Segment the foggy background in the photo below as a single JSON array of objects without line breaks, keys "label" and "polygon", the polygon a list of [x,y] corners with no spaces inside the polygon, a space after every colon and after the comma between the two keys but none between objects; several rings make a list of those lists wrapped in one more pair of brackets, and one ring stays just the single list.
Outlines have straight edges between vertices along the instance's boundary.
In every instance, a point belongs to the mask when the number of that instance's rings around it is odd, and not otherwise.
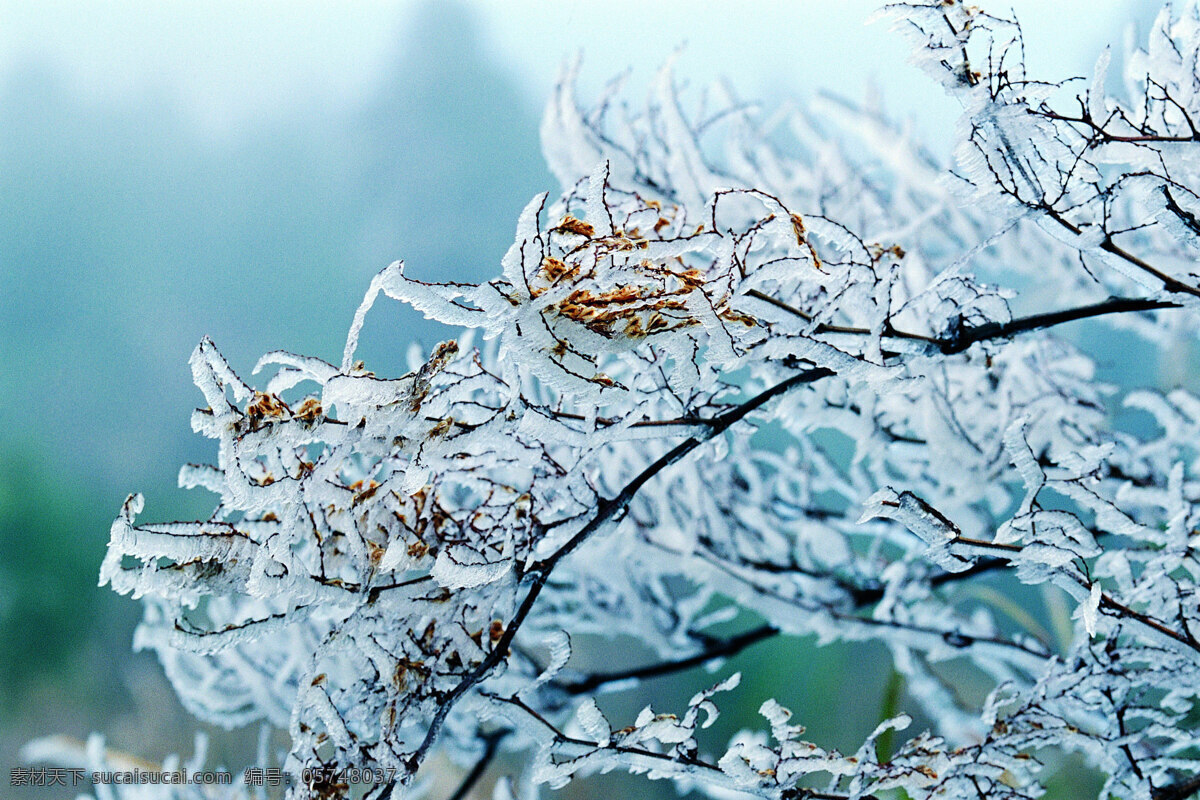
[{"label": "foggy background", "polygon": [[[95,586],[110,523],[129,491],[147,495],[145,521],[207,517],[212,495],[175,488],[180,464],[212,459],[216,445],[190,432],[189,414],[200,401],[186,361],[201,337],[208,334],[243,377],[267,350],[288,349],[338,362],[349,323],[374,273],[398,257],[425,280],[481,281],[496,273],[522,207],[536,192],[558,190],[542,163],[537,132],[540,112],[563,62],[583,51],[582,99],[628,66],[632,101],[681,44],[676,76],[694,87],[725,76],[742,97],[776,101],[832,90],[854,101],[876,92],[889,114],[912,123],[936,153],[946,154],[957,107],[907,62],[907,46],[882,23],[864,26],[876,3],[852,2],[370,2],[39,3],[0,0],[0,692],[0,767],[16,765],[19,745],[35,736],[103,731],[112,747],[156,761],[171,752],[191,753],[191,732],[204,728],[179,708],[152,655],[129,652],[140,605]],[[746,653],[746,712],[726,724],[751,725],[758,702],[772,694],[794,709],[816,740],[852,749],[877,722],[888,691],[886,660],[860,673],[882,650],[836,646],[820,651],[796,642]],[[1023,23],[1031,75],[1051,79],[1089,73],[1101,48],[1136,22],[1143,34],[1155,9],[1133,0],[1023,2],[984,5],[997,14],[1014,8]],[[359,353],[380,376],[402,374],[404,347],[415,338],[428,347],[447,335],[392,301],[381,300],[368,319]],[[652,684],[627,702],[633,713],[650,699],[665,709],[686,701],[703,674],[677,686]],[[253,755],[253,732],[214,741],[212,763],[240,769]],[[594,782],[582,781],[561,796],[594,797]],[[663,788],[638,778],[629,783],[645,795]]]}]

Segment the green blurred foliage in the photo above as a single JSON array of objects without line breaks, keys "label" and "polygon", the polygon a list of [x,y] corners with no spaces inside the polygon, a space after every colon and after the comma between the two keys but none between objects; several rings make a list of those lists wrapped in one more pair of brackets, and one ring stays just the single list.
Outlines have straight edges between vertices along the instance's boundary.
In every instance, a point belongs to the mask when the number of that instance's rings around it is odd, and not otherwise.
[{"label": "green blurred foliage", "polygon": [[0,551],[6,555],[0,563],[0,649],[0,672],[8,678],[0,684],[0,710],[11,715],[34,678],[62,663],[86,642],[99,617],[94,599],[96,565],[104,550],[101,541],[76,527],[78,520],[96,516],[97,507],[86,488],[75,485],[73,479],[47,472],[45,464],[26,453],[7,448],[0,464]]}]

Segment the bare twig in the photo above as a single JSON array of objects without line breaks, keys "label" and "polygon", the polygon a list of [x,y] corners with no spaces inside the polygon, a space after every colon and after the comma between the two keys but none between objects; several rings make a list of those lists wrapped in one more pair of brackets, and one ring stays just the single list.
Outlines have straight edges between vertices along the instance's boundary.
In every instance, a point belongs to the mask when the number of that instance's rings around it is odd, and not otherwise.
[{"label": "bare twig", "polygon": [[1195,775],[1190,778],[1158,788],[1152,791],[1151,796],[1154,800],[1185,800],[1200,792],[1200,775]]},{"label": "bare twig", "polygon": [[509,733],[505,728],[482,736],[485,748],[483,754],[468,773],[448,800],[464,800],[485,773],[498,752],[499,745]]},{"label": "bare twig", "polygon": [[799,372],[767,389],[733,409],[716,417],[713,424],[677,445],[634,477],[615,497],[603,500],[598,504],[595,516],[556,552],[531,566],[524,576],[530,582],[529,589],[503,634],[487,657],[461,680],[439,705],[421,744],[406,762],[410,774],[414,774],[435,742],[451,709],[468,691],[489,675],[507,655],[517,632],[531,611],[555,565],[606,524],[620,517],[641,487],[659,472],[678,461],[705,442],[722,433],[751,413],[792,389],[834,374],[832,370],[818,367]]}]

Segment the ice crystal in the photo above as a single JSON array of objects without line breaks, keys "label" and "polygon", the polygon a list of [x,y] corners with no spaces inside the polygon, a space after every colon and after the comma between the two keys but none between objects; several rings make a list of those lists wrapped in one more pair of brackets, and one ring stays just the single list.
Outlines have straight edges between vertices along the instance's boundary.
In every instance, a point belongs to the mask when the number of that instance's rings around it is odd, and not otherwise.
[{"label": "ice crystal", "polygon": [[[398,262],[378,274],[352,323],[341,365],[283,352],[266,355],[256,370],[275,370],[260,389],[244,382],[206,339],[190,361],[206,405],[193,416],[194,430],[218,442],[216,464],[184,467],[179,482],[220,496],[205,522],[140,525],[141,497],[130,497],[115,522],[100,580],[146,604],[136,646],[155,649],[184,704],[201,719],[231,726],[263,721],[291,734],[286,769],[390,767],[405,793],[433,750],[484,763],[499,749],[530,752],[527,771],[494,795],[533,797],[538,783],[559,788],[578,774],[624,769],[720,796],[863,798],[901,788],[910,797],[1039,797],[1044,752],[1075,752],[1107,777],[1101,796],[1181,800],[1200,787],[1194,708],[1200,691],[1196,549],[1200,399],[1139,389],[1124,401],[1151,414],[1160,430],[1142,438],[1112,430],[1090,357],[1055,336],[1055,326],[1088,317],[1159,344],[1197,328],[1200,185],[1196,170],[1200,15],[1195,4],[1160,14],[1147,46],[1125,59],[1129,101],[1106,93],[1107,53],[1084,84],[1026,78],[1017,23],[950,0],[888,6],[922,66],[963,104],[954,166],[942,166],[874,112],[827,99],[767,116],[719,89],[688,97],[664,68],[642,109],[625,103],[617,86],[590,109],[579,108],[572,66],[551,97],[542,130],[548,162],[564,190],[529,202],[497,277],[480,285],[425,282]],[[597,696],[732,654],[767,637],[796,635],[884,644],[905,681],[910,702],[935,726],[881,755],[878,741],[911,726],[907,714],[884,722],[852,756],[803,740],[804,727],[773,699],[760,708],[765,725],[708,754],[697,736],[737,687],[736,675],[695,696],[679,716],[648,707],[624,728],[601,713]],[[381,379],[355,359],[362,322],[382,293],[467,333],[424,354],[407,374]],[[961,589],[987,573],[1045,587],[1073,605],[1070,642],[1003,618],[1001,605],[966,601]],[[586,674],[571,670],[568,634],[617,632],[641,641],[660,661]],[[983,706],[972,706],[938,662],[970,662],[994,687]],[[751,608],[763,624],[726,637],[712,632]],[[293,782],[293,797],[334,791]]]}]

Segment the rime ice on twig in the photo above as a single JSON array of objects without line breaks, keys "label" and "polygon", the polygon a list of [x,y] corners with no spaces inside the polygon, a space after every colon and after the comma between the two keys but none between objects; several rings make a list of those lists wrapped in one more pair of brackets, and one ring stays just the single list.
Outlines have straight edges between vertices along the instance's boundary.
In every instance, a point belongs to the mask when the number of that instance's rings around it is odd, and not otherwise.
[{"label": "rime ice on twig", "polygon": [[[965,105],[953,177],[878,114],[827,98],[768,116],[715,89],[691,112],[664,68],[643,111],[622,105],[618,89],[581,111],[569,69],[551,100],[542,129],[548,159],[564,193],[534,197],[521,216],[499,277],[480,285],[424,282],[397,262],[377,275],[351,325],[341,365],[278,351],[258,365],[278,368],[260,390],[243,381],[206,339],[191,359],[205,401],[192,426],[219,443],[216,464],[184,467],[179,482],[218,494],[214,515],[201,523],[137,524],[142,500],[132,496],[116,520],[100,579],[147,604],[136,644],[156,649],[183,702],[199,717],[230,726],[264,720],[291,733],[291,773],[318,766],[391,769],[407,785],[435,748],[469,764],[467,791],[499,748],[533,752],[517,790],[522,798],[583,773],[623,769],[725,796],[862,798],[900,788],[910,797],[1038,797],[1042,754],[1073,750],[1106,775],[1105,797],[1183,798],[1200,774],[1193,719],[1200,682],[1195,546],[1200,399],[1138,391],[1125,401],[1152,414],[1162,431],[1142,439],[1111,431],[1091,359],[1047,331],[1085,317],[1161,344],[1196,325],[1199,188],[1195,171],[1197,9],[1160,17],[1147,50],[1127,60],[1134,103],[1105,95],[1104,67],[1072,104],[1074,85],[1032,81],[1024,75],[1017,24],[949,0],[891,6],[923,64]],[[595,704],[597,694],[728,657],[777,635],[884,644],[913,704],[937,727],[880,755],[881,741],[910,724],[907,715],[883,723],[851,757],[810,742],[775,700],[761,706],[767,728],[743,733],[716,755],[702,752],[699,736],[736,679],[697,694],[681,718],[648,710],[620,729]],[[371,373],[354,357],[363,321],[381,293],[466,331],[390,378]],[[613,634],[637,638],[658,660],[587,675],[572,672],[567,634]],[[969,597],[961,588],[988,575],[1046,585],[1074,609],[1053,634],[1007,597],[1012,580]],[[982,707],[972,707],[938,664],[953,659],[971,664],[995,687]],[[752,608],[763,625],[728,637],[712,630]],[[336,784],[294,785],[294,796],[338,794]]]}]

